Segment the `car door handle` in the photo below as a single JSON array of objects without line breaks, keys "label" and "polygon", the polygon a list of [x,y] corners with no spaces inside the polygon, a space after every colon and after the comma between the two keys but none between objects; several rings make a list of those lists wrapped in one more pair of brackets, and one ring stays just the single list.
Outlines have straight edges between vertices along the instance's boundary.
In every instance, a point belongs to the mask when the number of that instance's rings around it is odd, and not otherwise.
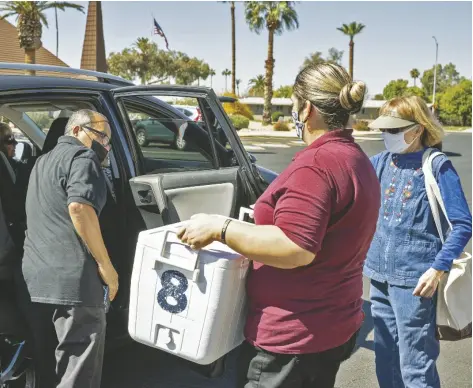
[{"label": "car door handle", "polygon": [[139,200],[141,204],[151,204],[153,201],[152,193],[151,190],[141,190],[137,192]]}]

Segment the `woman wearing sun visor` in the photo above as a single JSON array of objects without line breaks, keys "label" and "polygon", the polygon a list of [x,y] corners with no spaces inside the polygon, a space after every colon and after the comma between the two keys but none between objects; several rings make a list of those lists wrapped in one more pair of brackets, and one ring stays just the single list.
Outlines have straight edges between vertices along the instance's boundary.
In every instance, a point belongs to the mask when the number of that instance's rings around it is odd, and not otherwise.
[{"label": "woman wearing sun visor", "polygon": [[423,100],[417,97],[403,97],[388,101],[380,110],[380,117],[369,126],[381,130],[387,150],[371,158],[381,185],[381,204],[376,232],[365,262],[364,274],[371,279],[371,307],[374,324],[376,365],[376,371],[380,387],[441,387],[436,365],[439,352],[439,343],[436,337],[436,290],[441,276],[451,268],[452,261],[459,256],[471,237],[471,216],[458,175],[451,163],[444,154],[433,158],[432,169],[440,189],[452,228],[443,246],[436,228],[427,197],[422,169],[423,152],[442,141],[444,132]]}]

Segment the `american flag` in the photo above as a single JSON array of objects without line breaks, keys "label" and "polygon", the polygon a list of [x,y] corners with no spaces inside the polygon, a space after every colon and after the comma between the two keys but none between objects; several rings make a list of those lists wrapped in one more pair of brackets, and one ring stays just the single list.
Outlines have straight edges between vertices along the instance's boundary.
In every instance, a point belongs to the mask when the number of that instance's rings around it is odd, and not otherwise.
[{"label": "american flag", "polygon": [[153,33],[159,35],[164,38],[166,45],[166,47],[169,51],[169,46],[168,41],[163,31],[160,26],[157,22],[156,19],[153,18],[154,24],[154,29]]}]

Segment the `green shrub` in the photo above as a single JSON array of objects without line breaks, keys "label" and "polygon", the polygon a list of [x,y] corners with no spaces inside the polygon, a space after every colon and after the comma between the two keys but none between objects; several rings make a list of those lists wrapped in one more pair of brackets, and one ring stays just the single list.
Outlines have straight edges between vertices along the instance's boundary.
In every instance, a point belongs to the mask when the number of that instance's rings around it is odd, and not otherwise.
[{"label": "green shrub", "polygon": [[[238,101],[237,101],[233,103],[223,103],[223,107],[225,111],[228,115],[240,115],[252,120],[254,119],[252,112],[249,106]],[[229,97],[237,98],[237,96],[231,93],[227,92],[222,95]]]},{"label": "green shrub", "polygon": [[249,124],[250,120],[246,117],[242,115],[231,115],[229,116],[236,130],[239,130],[244,129],[249,127]]},{"label": "green shrub", "polygon": [[353,125],[353,129],[359,131],[370,131],[370,129],[368,126],[368,121],[362,120],[357,120]]},{"label": "green shrub", "polygon": [[182,99],[178,99],[174,100],[173,104],[177,105],[194,106],[198,106],[198,102],[196,98],[180,98]]},{"label": "green shrub", "polygon": [[284,114],[282,112],[278,111],[274,112],[273,112],[271,116],[272,120],[273,123],[278,122],[278,121],[280,117],[284,117]]},{"label": "green shrub", "polygon": [[273,125],[274,132],[275,131],[290,131],[290,128],[288,124],[284,122],[278,122]]}]

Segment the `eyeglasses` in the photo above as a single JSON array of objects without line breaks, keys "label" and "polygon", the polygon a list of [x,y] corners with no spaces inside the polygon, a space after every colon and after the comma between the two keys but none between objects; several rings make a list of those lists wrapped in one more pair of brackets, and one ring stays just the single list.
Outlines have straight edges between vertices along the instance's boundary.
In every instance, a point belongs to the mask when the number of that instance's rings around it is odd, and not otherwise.
[{"label": "eyeglasses", "polygon": [[14,136],[9,136],[9,137],[5,139],[4,143],[10,145],[16,145],[18,143],[16,139],[15,140]]},{"label": "eyeglasses", "polygon": [[401,132],[404,132],[418,125],[417,123],[404,127],[400,128],[380,128],[379,130],[384,133],[385,132],[386,132],[393,135],[397,134]]},{"label": "eyeglasses", "polygon": [[83,125],[81,127],[86,129],[91,132],[99,136],[102,141],[102,145],[105,147],[109,146],[111,141],[109,136],[108,136],[104,133],[93,128]]}]

